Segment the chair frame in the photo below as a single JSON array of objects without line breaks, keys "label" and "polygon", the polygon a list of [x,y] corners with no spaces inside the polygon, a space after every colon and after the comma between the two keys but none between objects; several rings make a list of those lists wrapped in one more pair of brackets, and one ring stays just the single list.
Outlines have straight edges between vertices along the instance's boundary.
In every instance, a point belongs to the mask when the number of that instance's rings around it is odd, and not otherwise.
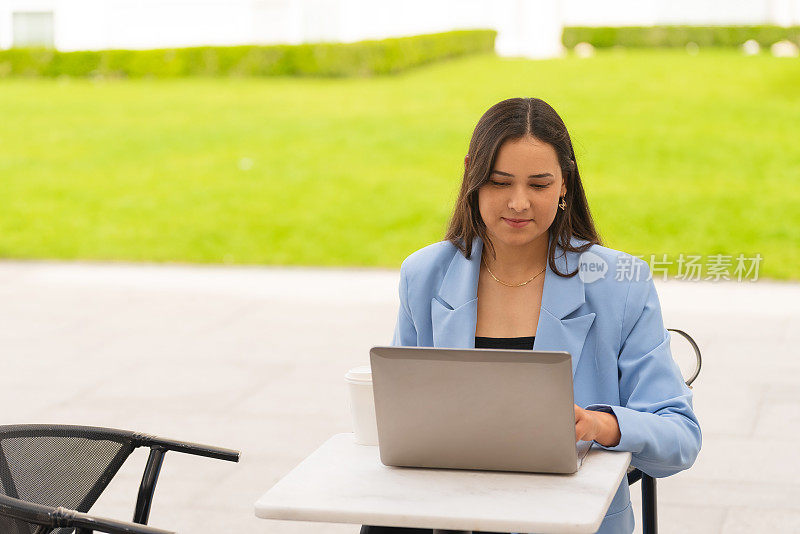
[{"label": "chair frame", "polygon": [[34,534],[42,534],[57,528],[76,528],[76,534],[92,533],[96,531],[111,534],[175,534],[174,532],[155,528],[144,525],[95,516],[60,507],[56,508],[41,505],[0,494],[0,516],[8,517],[40,526],[34,531]]},{"label": "chair frame", "polygon": [[[658,530],[657,523],[657,502],[656,479],[644,473],[635,467],[627,473],[627,477],[629,486],[641,480],[642,504],[642,530],[643,534],[657,534]],[[686,381],[686,385],[691,389],[691,385],[699,374],[702,364],[701,354],[698,346],[692,337],[684,331],[678,329],[668,328],[667,330],[678,333],[688,341],[692,347],[695,353],[697,362],[695,370],[691,377]]]},{"label": "chair frame", "polygon": [[[156,486],[165,454],[171,451],[235,462],[239,461],[240,451],[157,437],[153,435],[112,428],[70,425],[21,424],[17,425],[0,425],[0,439],[19,437],[52,436],[71,436],[78,434],[87,439],[106,440],[129,444],[129,448],[124,446],[102,474],[100,480],[110,481],[120,468],[132,450],[141,447],[149,447],[150,451],[140,484],[132,523],[97,517],[73,510],[44,506],[18,499],[15,488],[5,488],[5,491],[15,495],[0,495],[0,514],[50,528],[76,528],[76,534],[89,534],[95,530],[112,534],[175,534],[168,531],[146,527]],[[95,486],[77,508],[82,508],[84,503],[93,502],[105,488],[105,484]],[[8,469],[5,458],[0,455],[0,469]]]}]

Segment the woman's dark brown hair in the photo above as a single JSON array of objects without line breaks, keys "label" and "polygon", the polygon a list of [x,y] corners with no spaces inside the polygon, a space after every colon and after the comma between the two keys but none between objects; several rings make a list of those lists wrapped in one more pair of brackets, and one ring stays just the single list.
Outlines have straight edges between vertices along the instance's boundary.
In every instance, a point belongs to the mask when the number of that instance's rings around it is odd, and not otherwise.
[{"label": "woman's dark brown hair", "polygon": [[[570,136],[562,119],[550,105],[538,98],[511,98],[495,104],[483,114],[473,132],[468,151],[468,163],[465,167],[462,183],[445,238],[452,243],[469,259],[473,240],[477,234],[488,245],[495,259],[496,254],[479,211],[478,189],[488,181],[495,162],[497,153],[503,142],[530,136],[549,144],[555,149],[566,187],[565,197],[567,206],[564,210],[558,209],[555,218],[548,231],[551,236],[547,262],[555,273],[564,277],[571,277],[579,272],[565,273],[558,271],[555,261],[555,247],[557,243],[565,251],[583,252],[595,244],[603,244],[595,228],[581,181]],[[576,248],[570,243],[573,236],[588,242]]]}]

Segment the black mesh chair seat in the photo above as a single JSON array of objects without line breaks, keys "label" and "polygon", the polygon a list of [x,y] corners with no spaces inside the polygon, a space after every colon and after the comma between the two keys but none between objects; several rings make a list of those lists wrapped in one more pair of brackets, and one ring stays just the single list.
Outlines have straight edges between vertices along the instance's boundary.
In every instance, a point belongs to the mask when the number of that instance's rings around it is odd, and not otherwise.
[{"label": "black mesh chair seat", "polygon": [[[118,522],[116,527],[103,524],[103,528],[133,528],[147,523],[153,494],[164,455],[168,450],[236,462],[239,458],[238,451],[166,439],[129,431],[105,428],[67,425],[0,425],[0,497],[4,497],[0,503],[0,533],[39,534],[49,533],[60,534],[90,532],[94,529],[104,532],[157,532],[153,530],[102,530],[97,522],[93,523],[85,516],[133,451],[139,447],[150,447],[150,453],[140,487],[132,524]],[[25,514],[24,504],[32,505]]]}]

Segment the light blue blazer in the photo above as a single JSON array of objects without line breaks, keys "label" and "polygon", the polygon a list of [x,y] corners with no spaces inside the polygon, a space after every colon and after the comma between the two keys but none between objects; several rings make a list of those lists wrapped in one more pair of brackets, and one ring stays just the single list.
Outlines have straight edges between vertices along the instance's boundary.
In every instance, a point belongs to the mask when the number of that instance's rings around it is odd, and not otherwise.
[{"label": "light blue blazer", "polygon": [[[610,412],[616,415],[622,438],[616,447],[605,447],[595,442],[592,446],[614,451],[631,451],[633,466],[653,477],[665,477],[686,469],[694,463],[701,446],[701,431],[692,407],[692,392],[686,385],[670,352],[670,334],[663,325],[660,305],[647,263],[628,254],[594,244],[587,253],[581,254],[556,249],[556,262],[561,272],[571,273],[580,262],[586,276],[560,277],[547,266],[534,349],[567,351],[571,354],[575,404],[584,408]],[[391,345],[457,348],[474,348],[477,318],[477,288],[483,243],[480,237],[475,237],[469,261],[450,241],[440,241],[414,252],[401,263],[399,289],[400,306]],[[627,480],[624,476],[599,530],[598,534],[631,534],[634,529],[634,518]],[[607,267],[605,276],[597,278],[604,262]],[[586,242],[572,239],[575,246]]]}]

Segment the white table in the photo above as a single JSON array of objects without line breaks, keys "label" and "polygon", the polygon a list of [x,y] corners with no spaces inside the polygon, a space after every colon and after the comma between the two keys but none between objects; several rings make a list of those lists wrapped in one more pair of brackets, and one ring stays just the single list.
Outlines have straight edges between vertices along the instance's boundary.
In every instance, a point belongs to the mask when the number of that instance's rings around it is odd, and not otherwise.
[{"label": "white table", "polygon": [[631,453],[607,451],[593,446],[578,472],[570,475],[518,473],[399,467],[387,467],[380,462],[378,447],[356,444],[352,432],[333,436],[284,477],[255,503],[255,515],[260,518],[456,530],[535,533],[593,533],[598,529],[630,462]]}]

